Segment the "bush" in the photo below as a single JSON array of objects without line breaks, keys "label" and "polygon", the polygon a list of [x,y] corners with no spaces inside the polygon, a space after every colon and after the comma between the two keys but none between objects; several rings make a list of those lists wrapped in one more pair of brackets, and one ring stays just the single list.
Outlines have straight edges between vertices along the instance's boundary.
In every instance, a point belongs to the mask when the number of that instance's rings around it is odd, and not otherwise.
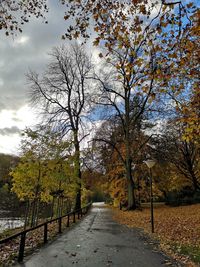
[{"label": "bush", "polygon": [[181,190],[182,191],[177,191],[175,190],[167,193],[167,196],[165,202],[167,205],[174,206],[185,205],[189,205],[197,203],[200,203],[200,191],[194,192],[194,190],[193,189],[189,187],[186,187]]}]

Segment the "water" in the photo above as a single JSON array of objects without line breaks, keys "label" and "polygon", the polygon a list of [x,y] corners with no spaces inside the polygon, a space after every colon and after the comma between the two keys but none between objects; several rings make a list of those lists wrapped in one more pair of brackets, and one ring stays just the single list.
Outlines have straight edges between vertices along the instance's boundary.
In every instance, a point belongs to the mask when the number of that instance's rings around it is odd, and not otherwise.
[{"label": "water", "polygon": [[0,218],[0,232],[1,234],[4,230],[9,229],[13,229],[18,227],[22,227],[24,224],[24,222],[19,218]]},{"label": "water", "polygon": [[18,217],[14,217],[8,212],[7,212],[0,210],[0,232],[1,234],[4,230],[9,229],[13,229],[18,227],[22,227],[24,224],[24,223],[23,219]]}]

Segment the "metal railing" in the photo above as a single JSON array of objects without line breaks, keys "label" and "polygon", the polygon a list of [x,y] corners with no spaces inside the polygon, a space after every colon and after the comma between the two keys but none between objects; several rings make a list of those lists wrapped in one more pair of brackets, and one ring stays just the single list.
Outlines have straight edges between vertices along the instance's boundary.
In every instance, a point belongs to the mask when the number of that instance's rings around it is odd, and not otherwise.
[{"label": "metal railing", "polygon": [[67,216],[67,222],[66,226],[69,227],[70,225],[70,218],[72,215],[73,221],[74,224],[76,221],[76,214],[78,217],[78,219],[87,213],[90,208],[92,204],[93,203],[90,203],[80,209],[70,212],[62,216],[46,221],[34,227],[27,229],[8,237],[1,240],[0,241],[0,245],[3,244],[4,244],[12,240],[18,238],[16,237],[21,237],[20,239],[18,257],[18,262],[22,262],[24,257],[25,246],[26,242],[26,234],[39,228],[44,227],[43,236],[43,242],[44,244],[47,243],[48,239],[48,224],[50,224],[56,221],[58,222],[58,233],[62,233],[62,224],[63,218],[66,218]]}]

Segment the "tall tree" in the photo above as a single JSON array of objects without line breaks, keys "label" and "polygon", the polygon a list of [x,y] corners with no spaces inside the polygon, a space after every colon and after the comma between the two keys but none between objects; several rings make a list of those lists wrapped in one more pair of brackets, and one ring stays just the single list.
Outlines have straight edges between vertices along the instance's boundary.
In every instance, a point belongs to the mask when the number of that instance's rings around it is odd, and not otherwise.
[{"label": "tall tree", "polygon": [[[12,177],[12,191],[16,193],[19,199],[22,200],[27,201],[28,205],[27,212],[31,205],[31,226],[36,225],[37,221],[39,208],[39,204],[42,199],[48,199],[49,195],[44,185],[44,182],[46,170],[46,166],[45,161],[48,156],[48,152],[46,144],[44,137],[39,135],[38,131],[32,131],[31,129],[27,129],[24,133],[24,137],[21,144],[22,155],[21,159],[19,163],[16,167],[11,173]],[[27,219],[25,225],[26,227]]]},{"label": "tall tree", "polygon": [[[105,102],[101,104],[109,105],[116,110],[113,116],[109,114],[110,119],[103,124],[93,140],[103,142],[108,146],[105,153],[109,152],[110,150],[109,157],[111,163],[111,158],[114,156],[114,162],[118,165],[114,166],[111,166],[111,168],[118,169],[118,173],[124,181],[124,175],[126,182],[122,182],[127,185],[128,209],[136,209],[136,203],[135,194],[136,182],[133,173],[134,165],[142,161],[141,155],[144,147],[149,138],[144,136],[142,129],[144,130],[145,126],[144,119],[147,106],[146,103],[150,94],[145,95],[142,97],[135,96],[133,91],[124,87],[124,94],[121,89],[119,93],[121,97],[116,96],[117,92],[115,87],[110,87],[107,82],[107,89],[102,94],[102,98]],[[112,172],[108,163],[108,168],[107,173]],[[151,92],[152,88],[149,89]]]},{"label": "tall tree", "polygon": [[[111,115],[114,112],[118,117],[121,123],[123,139],[125,146],[125,162],[126,176],[128,183],[128,208],[131,209],[135,208],[134,187],[134,183],[131,170],[131,164],[134,163],[134,159],[131,154],[132,129],[136,128],[140,123],[144,113],[150,108],[150,103],[155,99],[158,92],[155,89],[155,83],[158,75],[157,70],[157,66],[156,51],[153,42],[157,32],[157,30],[146,29],[142,36],[142,28],[140,27],[139,29],[126,35],[121,36],[121,38],[114,40],[112,44],[108,44],[104,52],[100,54],[100,57],[105,59],[105,64],[102,71],[101,69],[101,74],[96,76],[96,80],[98,81],[100,90],[99,100],[99,104],[109,106],[111,107]],[[137,22],[134,23],[135,27],[137,26]]]},{"label": "tall tree", "polygon": [[73,134],[72,135],[75,154],[75,159],[74,163],[75,167],[75,176],[77,177],[78,185],[75,208],[77,209],[81,207],[81,179],[80,144],[82,140],[81,133],[81,126],[83,121],[83,117],[86,115],[88,107],[88,100],[89,84],[87,78],[92,68],[91,61],[83,48],[76,44],[69,47],[64,47],[54,48],[51,54],[52,60],[42,78],[40,79],[38,74],[32,72],[27,75],[31,85],[32,104],[38,104],[38,107],[43,109],[43,113],[46,118],[46,122],[53,125],[56,129],[56,131],[60,131],[63,136],[69,133]]},{"label": "tall tree", "polygon": [[[186,3],[183,1],[169,1],[161,0],[163,1],[144,0],[140,1],[136,0],[112,1],[105,0],[101,1],[100,0],[96,1],[91,0],[87,1],[73,1],[63,0],[62,3],[67,5],[66,15],[63,19],[70,19],[70,23],[67,27],[67,32],[64,37],[72,39],[81,36],[86,39],[90,38],[94,38],[94,44],[98,44],[102,41],[104,42],[100,45],[109,46],[111,50],[116,40],[124,40],[132,33],[136,32],[145,34],[149,28],[157,28],[158,33],[162,35],[162,27],[167,28],[167,31],[163,32],[164,35],[175,27],[178,26],[176,30],[180,35],[182,29],[186,26],[185,22],[195,13],[196,9],[193,1]],[[93,29],[97,34],[92,36],[90,25],[93,25]],[[172,39],[175,37],[174,33],[170,33]],[[127,41],[127,46],[130,46]]]},{"label": "tall tree", "polygon": [[9,174],[12,169],[16,166],[19,160],[19,158],[17,156],[9,155],[1,153],[0,154],[0,187],[5,185],[6,184],[11,185],[11,178]]},{"label": "tall tree", "polygon": [[40,202],[41,203],[49,203],[57,198],[57,216],[61,215],[61,211],[64,198],[66,199],[72,195],[74,196],[76,191],[76,182],[73,176],[72,162],[73,157],[71,154],[71,143],[62,141],[58,134],[51,132],[50,129],[40,129],[35,130],[27,129],[24,133],[24,137],[21,144],[21,148],[22,152],[20,162],[11,173],[12,177],[12,191],[16,193],[19,199],[27,202],[28,205],[27,210],[27,220],[30,216],[32,227],[37,223]]}]

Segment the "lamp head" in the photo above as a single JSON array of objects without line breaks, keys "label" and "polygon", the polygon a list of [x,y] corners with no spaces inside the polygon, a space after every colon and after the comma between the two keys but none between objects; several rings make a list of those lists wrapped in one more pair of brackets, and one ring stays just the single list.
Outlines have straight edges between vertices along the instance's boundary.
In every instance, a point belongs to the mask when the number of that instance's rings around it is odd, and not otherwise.
[{"label": "lamp head", "polygon": [[152,159],[150,159],[143,162],[146,163],[146,164],[150,170],[154,165],[155,165],[156,161]]}]

